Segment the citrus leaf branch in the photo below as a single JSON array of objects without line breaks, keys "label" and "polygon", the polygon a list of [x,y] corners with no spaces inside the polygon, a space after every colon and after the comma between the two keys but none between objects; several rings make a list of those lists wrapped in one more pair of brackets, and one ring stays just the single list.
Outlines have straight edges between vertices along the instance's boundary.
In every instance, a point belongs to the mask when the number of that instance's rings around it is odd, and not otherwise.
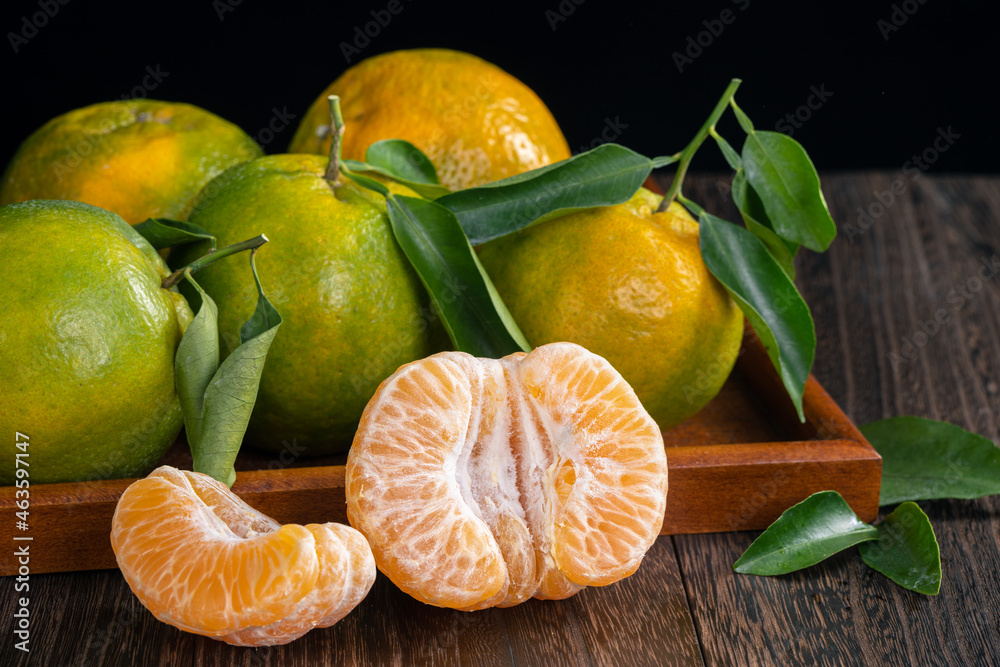
[{"label": "citrus leaf branch", "polygon": [[481,357],[498,358],[519,351],[530,351],[531,348],[492,284],[454,214],[438,203],[389,193],[387,197],[388,212],[395,237],[426,288],[456,349]]},{"label": "citrus leaf branch", "polygon": [[[615,205],[626,201],[638,191],[657,162],[617,144],[604,144],[596,148],[563,161],[485,185],[456,192],[441,197],[437,202],[455,215],[472,244],[476,245],[517,231],[532,224],[591,207]],[[668,158],[657,158],[661,162]]]},{"label": "citrus leaf branch", "polygon": [[800,420],[804,421],[802,402],[804,388],[814,359],[816,344],[814,324],[809,309],[790,278],[759,239],[745,229],[702,211],[700,218],[700,244],[702,257],[708,269],[723,285],[741,308],[760,338],[792,401]]},{"label": "citrus leaf branch", "polygon": [[244,435],[256,397],[267,352],[281,322],[281,317],[266,298],[257,274],[254,258],[257,248],[250,253],[251,270],[258,292],[256,311],[240,330],[241,345],[219,365],[218,312],[215,302],[194,280],[190,267],[182,272],[182,277],[189,282],[200,299],[195,316],[182,337],[175,358],[175,384],[180,399],[187,437],[192,456],[194,470],[208,475],[231,486],[236,477],[233,465]]}]

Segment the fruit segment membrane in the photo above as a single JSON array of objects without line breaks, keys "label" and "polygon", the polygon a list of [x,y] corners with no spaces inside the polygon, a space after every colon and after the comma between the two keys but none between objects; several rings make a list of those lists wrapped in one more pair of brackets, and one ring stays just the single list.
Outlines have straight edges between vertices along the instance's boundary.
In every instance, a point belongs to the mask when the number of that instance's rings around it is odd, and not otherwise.
[{"label": "fruit segment membrane", "polygon": [[205,475],[162,466],[129,487],[119,501],[113,521],[112,543],[121,572],[140,601],[160,620],[189,632],[210,636],[234,645],[253,646],[285,644],[315,628],[333,625],[357,605],[368,592],[375,578],[375,565],[364,536],[347,526],[337,524],[281,525],[246,504],[221,483]]},{"label": "fruit segment membrane", "polygon": [[531,597],[560,600],[589,585],[608,585],[634,572],[662,527],[667,486],[667,465],[661,433],[622,377],[603,359],[574,344],[557,343],[492,361],[457,352],[445,352],[405,366],[383,383],[365,411],[347,463],[348,517],[370,542],[377,565],[402,589],[426,603],[463,609],[516,605]]}]

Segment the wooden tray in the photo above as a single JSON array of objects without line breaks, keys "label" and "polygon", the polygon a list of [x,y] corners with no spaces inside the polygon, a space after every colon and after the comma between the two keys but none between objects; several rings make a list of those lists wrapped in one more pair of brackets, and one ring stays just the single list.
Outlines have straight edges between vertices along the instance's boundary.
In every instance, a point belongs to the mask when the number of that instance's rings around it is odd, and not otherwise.
[{"label": "wooden tray", "polygon": [[[805,423],[799,423],[791,403],[753,330],[747,327],[736,369],[716,398],[697,415],[664,434],[669,466],[669,493],[663,535],[757,529],[768,526],[781,512],[814,492],[830,489],[839,491],[864,522],[876,518],[881,476],[881,458],[815,379],[810,375],[804,393]],[[15,575],[19,566],[12,546],[29,545],[31,574],[112,568],[116,565],[109,538],[112,518],[118,498],[133,479],[34,485],[30,487],[29,531],[15,535],[15,487],[0,487],[0,523],[7,535],[0,563],[0,576]],[[344,456],[297,460],[291,451],[277,455],[243,451],[236,466],[240,473],[233,490],[249,504],[282,523],[347,522],[344,486]],[[163,462],[190,469],[190,457],[182,440],[167,455]],[[28,537],[32,540],[14,541],[14,537]]]}]

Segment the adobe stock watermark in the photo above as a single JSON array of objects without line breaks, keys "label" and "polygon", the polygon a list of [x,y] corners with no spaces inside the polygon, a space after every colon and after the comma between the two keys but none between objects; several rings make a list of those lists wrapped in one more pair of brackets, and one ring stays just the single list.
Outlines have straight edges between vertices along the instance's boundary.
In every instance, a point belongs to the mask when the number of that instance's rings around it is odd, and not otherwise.
[{"label": "adobe stock watermark", "polygon": [[279,135],[288,128],[291,122],[298,116],[287,111],[287,106],[283,106],[280,110],[276,107],[272,107],[272,115],[267,124],[256,132],[253,137],[261,147],[265,147],[269,144]]},{"label": "adobe stock watermark", "polygon": [[[684,51],[674,51],[671,57],[679,73],[683,73],[685,67],[691,64],[699,57],[722,35],[726,27],[734,23],[738,14],[728,7],[720,12],[718,18],[702,20],[703,30],[687,37]],[[750,5],[750,0],[731,0],[732,4],[736,5],[740,12],[745,11]]]},{"label": "adobe stock watermark", "polygon": [[884,41],[888,41],[893,34],[902,28],[906,23],[910,17],[917,13],[921,6],[925,4],[927,0],[905,0],[901,3],[891,5],[891,10],[888,19],[879,19],[876,24],[882,36]]},{"label": "adobe stock watermark", "polygon": [[212,6],[215,11],[220,22],[224,21],[227,14],[234,11],[236,7],[242,4],[243,0],[213,0]]},{"label": "adobe stock watermark", "polygon": [[555,9],[550,9],[546,10],[544,15],[551,29],[556,31],[560,23],[565,22],[576,10],[580,6],[584,4],[585,0],[561,0]]},{"label": "adobe stock watermark", "polygon": [[822,108],[825,104],[835,93],[826,89],[824,82],[818,86],[810,86],[810,94],[804,103],[791,112],[786,114],[775,123],[775,130],[791,136],[807,122],[812,118],[814,112]]},{"label": "adobe stock watermark", "polygon": [[619,139],[623,132],[630,126],[620,120],[620,116],[616,115],[613,119],[609,117],[604,117],[604,126],[589,144],[580,145],[577,153],[582,153],[595,148],[606,143],[610,143]]},{"label": "adobe stock watermark", "polygon": [[266,467],[269,470],[276,470],[290,467],[306,452],[307,448],[303,445],[299,445],[295,437],[291,441],[285,440],[281,442],[282,448],[273,459],[269,461]]},{"label": "adobe stock watermark", "polygon": [[355,57],[361,54],[362,50],[369,46],[372,40],[379,36],[383,29],[387,28],[395,17],[402,13],[404,6],[401,0],[389,0],[384,9],[372,10],[369,13],[373,20],[354,26],[351,42],[341,41],[339,47],[347,63],[350,64]]},{"label": "adobe stock watermark", "polygon": [[[903,179],[895,179],[887,190],[873,192],[875,199],[867,206],[858,206],[857,224],[847,224],[842,228],[851,243],[868,231],[908,189],[908,183]],[[901,170],[910,182],[916,181],[926,171],[962,136],[949,126],[945,128],[937,127],[937,135],[932,144],[903,164]]]},{"label": "adobe stock watermark", "polygon": [[894,370],[908,362],[914,360],[933,337],[943,329],[944,325],[952,321],[952,316],[962,310],[983,288],[986,284],[1000,274],[1000,256],[994,254],[989,260],[984,256],[979,258],[979,265],[973,274],[947,292],[945,299],[949,306],[948,308],[938,308],[927,320],[918,320],[912,334],[902,337],[899,353],[889,352],[887,356]]},{"label": "adobe stock watermark", "polygon": [[57,15],[62,7],[68,4],[71,0],[38,0],[37,5],[39,11],[22,16],[17,32],[8,32],[7,37],[14,53],[18,54],[23,46],[36,36],[42,28],[48,25],[49,21]]}]

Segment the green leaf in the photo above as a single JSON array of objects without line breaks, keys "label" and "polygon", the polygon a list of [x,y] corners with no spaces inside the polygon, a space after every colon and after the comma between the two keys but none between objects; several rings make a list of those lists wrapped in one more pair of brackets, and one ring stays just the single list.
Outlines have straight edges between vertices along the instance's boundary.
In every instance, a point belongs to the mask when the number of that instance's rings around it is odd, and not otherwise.
[{"label": "green leaf", "polygon": [[377,167],[396,177],[414,182],[432,185],[440,185],[436,170],[430,159],[415,146],[409,142],[398,139],[380,140],[372,145],[366,151],[366,162],[370,165]]},{"label": "green leaf", "polygon": [[654,170],[678,162],[681,156],[679,153],[671,156],[661,156],[652,158],[652,166]]},{"label": "green leaf", "polygon": [[179,245],[207,241],[211,242],[211,250],[215,249],[216,238],[208,231],[196,225],[186,222],[162,218],[150,218],[145,221],[134,226],[135,231],[141,235],[157,250]]},{"label": "green leaf", "polygon": [[451,192],[441,185],[432,162],[417,147],[407,141],[396,139],[377,141],[366,150],[366,162],[351,160],[342,160],[341,164],[349,170],[357,172],[370,171],[381,174],[409,187],[420,195],[429,199],[436,199]]},{"label": "green leaf", "polygon": [[592,150],[554,164],[482,186],[453,193],[440,198],[437,202],[454,213],[472,244],[477,245],[519,230],[535,222],[554,218],[580,209],[618,204],[626,201],[635,194],[652,171],[655,162],[618,144],[604,144]]},{"label": "green leaf", "polygon": [[732,189],[732,197],[739,210],[748,230],[763,242],[765,246],[792,281],[795,277],[794,258],[799,245],[782,239],[774,232],[770,221],[757,194],[747,182],[745,172],[739,169],[733,178]]},{"label": "green leaf", "polygon": [[883,458],[880,505],[894,504],[903,501],[948,498],[973,499],[1000,493],[1000,449],[990,440],[953,424],[910,416],[900,416],[871,423],[859,429]]},{"label": "green leaf", "polygon": [[390,194],[387,198],[389,216],[395,237],[429,293],[456,348],[479,357],[498,358],[517,351],[529,351],[530,347],[496,291],[453,213],[438,203],[416,198]]},{"label": "green leaf", "polygon": [[836,235],[836,226],[830,215],[820,187],[818,175],[811,161],[802,146],[792,138],[781,133],[768,131],[755,131],[748,135],[742,151],[742,158],[748,181],[758,194],[776,233],[781,237],[819,252],[826,250]]},{"label": "green leaf", "polygon": [[218,337],[218,313],[216,304],[187,271],[184,278],[195,289],[194,296],[200,299],[200,305],[195,308],[196,314],[183,335],[175,355],[175,384],[181,404],[187,439],[192,451],[199,440],[202,424],[202,408],[205,391],[218,368],[220,355]]},{"label": "green leaf", "polygon": [[257,307],[250,319],[240,330],[241,344],[221,364],[204,389],[199,421],[195,430],[196,436],[192,441],[189,433],[194,469],[229,485],[235,480],[234,462],[243,439],[256,398],[267,352],[282,321],[281,317],[264,295],[257,273],[252,252],[250,258],[251,271],[258,291]]},{"label": "green leaf", "polygon": [[710,128],[709,133],[715,140],[727,162],[734,171],[738,171],[742,169],[742,160],[740,156],[725,139],[712,128]]},{"label": "green leaf", "polygon": [[800,419],[804,421],[802,396],[815,353],[816,341],[814,325],[808,308],[792,281],[759,239],[746,230],[707,213],[700,215],[700,239],[701,253],[707,267],[726,288],[736,301],[756,331],[792,400]]},{"label": "green leaf", "polygon": [[729,104],[733,110],[738,122],[745,133],[749,135],[755,131],[753,124],[749,118],[736,103],[734,98],[730,98]]},{"label": "green leaf", "polygon": [[754,541],[733,566],[736,572],[759,575],[780,575],[806,568],[819,562],[836,553],[861,542],[877,539],[879,534],[875,528],[860,521],[840,494],[834,491],[823,491],[812,495],[786,511]]},{"label": "green leaf", "polygon": [[879,536],[877,541],[865,543],[859,546],[860,555],[866,564],[883,574],[902,587],[927,595],[937,595],[940,589],[942,575],[939,545],[929,519],[919,506],[912,502],[906,502],[899,506],[876,527]]},{"label": "green leaf", "polygon": [[341,173],[343,175],[361,186],[379,193],[386,197],[390,196],[390,190],[383,183],[364,175],[352,172],[349,168],[345,169],[342,164]]}]

